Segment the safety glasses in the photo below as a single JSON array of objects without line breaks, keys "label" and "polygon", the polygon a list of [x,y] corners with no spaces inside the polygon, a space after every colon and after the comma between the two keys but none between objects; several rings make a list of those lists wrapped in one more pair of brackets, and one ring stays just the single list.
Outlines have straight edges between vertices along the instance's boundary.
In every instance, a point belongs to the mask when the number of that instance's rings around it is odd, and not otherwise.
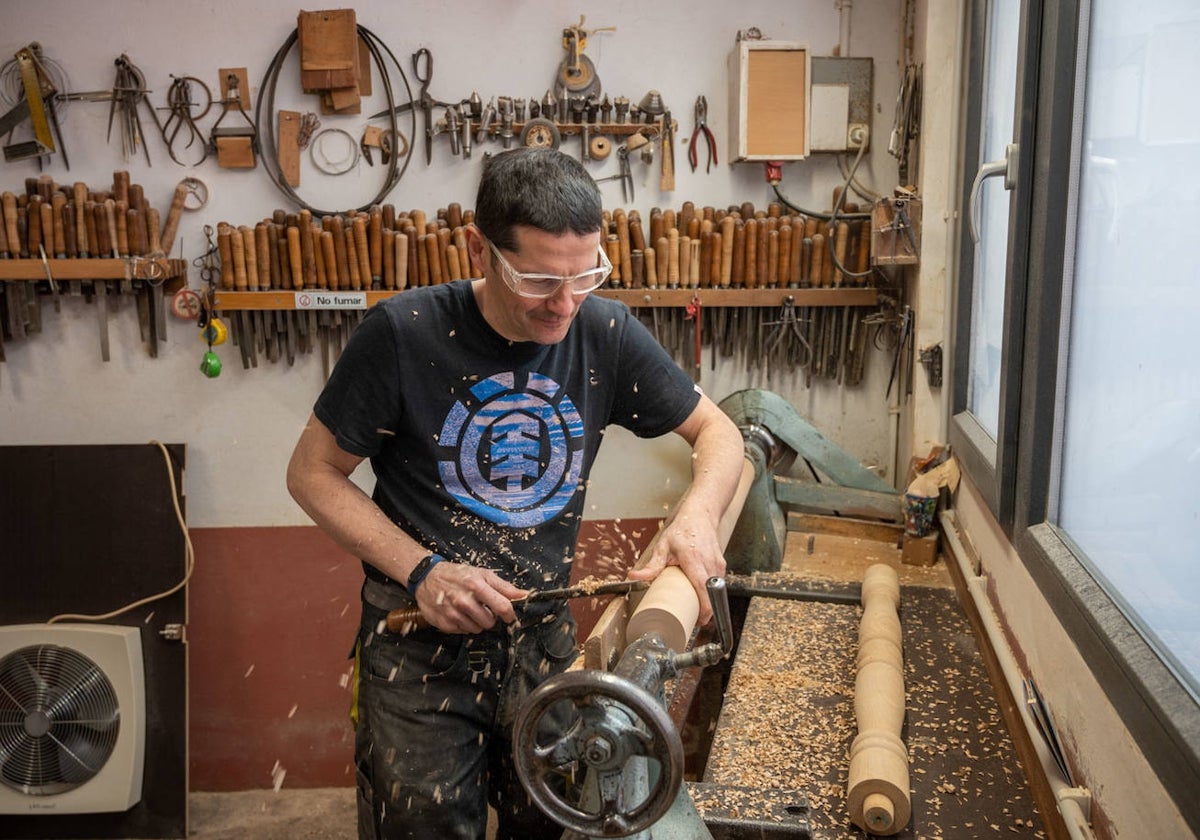
[{"label": "safety glasses", "polygon": [[598,246],[599,263],[597,267],[572,276],[564,276],[549,274],[519,272],[505,259],[497,247],[489,239],[489,247],[499,261],[502,268],[502,275],[507,285],[518,295],[530,298],[548,298],[554,296],[564,284],[568,285],[573,295],[584,295],[600,287],[611,274],[613,267],[603,248]]}]

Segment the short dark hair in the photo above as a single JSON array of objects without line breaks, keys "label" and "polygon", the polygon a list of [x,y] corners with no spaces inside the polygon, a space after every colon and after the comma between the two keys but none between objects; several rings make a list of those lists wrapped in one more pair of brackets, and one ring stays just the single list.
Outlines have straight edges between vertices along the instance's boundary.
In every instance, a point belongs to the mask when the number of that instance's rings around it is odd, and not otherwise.
[{"label": "short dark hair", "polygon": [[540,147],[521,147],[495,154],[485,163],[475,203],[475,224],[488,240],[503,250],[515,250],[516,243],[513,228],[527,225],[553,234],[572,232],[582,236],[601,230],[603,224],[602,201],[597,184],[578,160],[555,149]]}]

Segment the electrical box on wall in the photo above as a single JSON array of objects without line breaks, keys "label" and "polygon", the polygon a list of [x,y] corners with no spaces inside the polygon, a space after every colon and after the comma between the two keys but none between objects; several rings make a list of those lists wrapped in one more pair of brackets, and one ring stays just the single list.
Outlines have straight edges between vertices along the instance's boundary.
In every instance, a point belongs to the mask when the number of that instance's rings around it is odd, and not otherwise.
[{"label": "electrical box on wall", "polygon": [[736,138],[731,157],[731,161],[779,161],[800,160],[808,157],[810,114],[809,104],[810,64],[809,51],[804,44],[792,41],[758,40],[739,40],[730,56],[732,138]]},{"label": "electrical box on wall", "polygon": [[856,151],[861,147],[869,144],[872,102],[873,59],[868,58],[812,57],[811,63],[810,108],[811,116],[810,153]]}]

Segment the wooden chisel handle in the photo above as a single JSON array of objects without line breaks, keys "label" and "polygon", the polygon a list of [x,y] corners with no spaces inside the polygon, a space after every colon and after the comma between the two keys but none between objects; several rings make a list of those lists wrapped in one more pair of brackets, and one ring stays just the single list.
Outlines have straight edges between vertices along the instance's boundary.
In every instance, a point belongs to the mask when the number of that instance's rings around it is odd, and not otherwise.
[{"label": "wooden chisel handle", "polygon": [[438,237],[436,234],[430,233],[423,237],[426,247],[426,258],[428,266],[429,278],[429,283],[433,285],[441,284],[443,281],[441,266]]},{"label": "wooden chisel handle", "polygon": [[248,291],[248,279],[245,258],[244,240],[240,229],[230,229],[229,242],[233,269],[234,287],[236,291]]},{"label": "wooden chisel handle", "polygon": [[285,232],[289,262],[291,289],[299,290],[304,288],[304,273],[302,259],[302,246],[300,230],[297,226],[288,224]]},{"label": "wooden chisel handle", "polygon": [[73,194],[75,218],[76,250],[80,257],[85,257],[89,255],[88,225],[85,214],[88,201],[88,192],[86,184],[82,182],[74,182],[73,187]]},{"label": "wooden chisel handle", "polygon": [[394,241],[396,289],[401,290],[407,288],[409,280],[409,261],[410,255],[408,234],[396,232]]},{"label": "wooden chisel handle", "polygon": [[301,284],[300,288],[315,288],[317,284],[316,257],[313,246],[311,214],[307,209],[300,210],[297,231],[297,235],[300,252]]},{"label": "wooden chisel handle", "polygon": [[343,230],[347,265],[349,273],[348,282],[343,288],[353,290],[361,290],[361,280],[358,253],[352,226]]},{"label": "wooden chisel handle", "polygon": [[125,211],[126,221],[126,226],[130,255],[139,257],[144,256],[147,250],[147,235],[143,212],[133,208],[129,208]]},{"label": "wooden chisel handle", "polygon": [[118,170],[113,172],[113,197],[118,202],[123,202],[127,205],[129,204],[130,176],[129,172],[124,170]]},{"label": "wooden chisel handle", "polygon": [[779,268],[778,285],[783,286],[793,285],[794,281],[791,274],[792,262],[791,256],[793,239],[793,230],[791,224],[782,224],[778,230],[778,243],[779,249],[778,264]]},{"label": "wooden chisel handle", "polygon": [[628,287],[632,285],[632,274],[631,243],[629,220],[627,213],[623,209],[619,209],[613,213],[619,245],[620,259],[620,278],[623,284]]},{"label": "wooden chisel handle", "polygon": [[[52,205],[44,199],[39,208],[44,248],[50,258],[58,253],[55,249],[56,234],[55,221],[55,215]],[[57,231],[59,241],[61,241],[61,222]]]},{"label": "wooden chisel handle", "polygon": [[224,291],[234,289],[235,283],[235,272],[232,251],[232,242],[233,230],[231,225],[226,222],[219,222],[217,240],[218,252],[221,263],[220,286]]},{"label": "wooden chisel handle", "polygon": [[758,283],[758,244],[759,238],[758,233],[759,223],[757,219],[751,218],[745,222],[745,243],[744,247],[745,253],[744,282],[746,288],[756,288]]},{"label": "wooden chisel handle", "polygon": [[262,221],[255,224],[254,233],[254,243],[258,284],[259,290],[267,290],[271,288],[272,279],[271,262],[272,250],[269,226],[266,222]]},{"label": "wooden chisel handle", "polygon": [[18,235],[17,224],[17,203],[15,194],[6,190],[0,197],[0,204],[3,210],[5,231],[10,253],[16,256],[21,254],[23,246]]},{"label": "wooden chisel handle", "polygon": [[660,282],[670,283],[670,252],[669,241],[665,235],[658,238],[655,243],[656,271],[656,276]]},{"label": "wooden chisel handle", "polygon": [[722,288],[728,288],[732,281],[732,272],[736,219],[730,214],[720,220],[721,241],[720,258],[719,283]]},{"label": "wooden chisel handle", "polygon": [[[102,214],[97,214],[96,209],[97,206],[94,201],[87,200],[84,205],[84,213],[82,223],[85,229],[85,241],[89,243],[92,253],[96,253],[99,243],[97,225],[97,219]],[[87,256],[87,253],[81,251],[81,256]]]},{"label": "wooden chisel handle", "polygon": [[112,257],[116,258],[120,257],[117,234],[116,207],[115,200],[111,198],[106,198],[102,205],[107,225],[108,239],[109,248],[105,249],[105,253],[110,252]]},{"label": "wooden chisel handle", "polygon": [[146,206],[143,210],[147,239],[148,254],[169,256],[164,253],[162,246],[160,218],[159,211],[155,208]]},{"label": "wooden chisel handle", "polygon": [[396,285],[395,266],[395,231],[384,227],[381,234],[382,250],[382,278],[383,288],[387,290],[394,290]]},{"label": "wooden chisel handle", "polygon": [[677,228],[671,227],[667,229],[666,241],[667,245],[667,275],[669,288],[677,288],[680,282],[679,234]]},{"label": "wooden chisel handle", "polygon": [[109,231],[104,203],[93,203],[92,207],[93,211],[92,215],[95,229],[95,236],[90,238],[94,241],[97,255],[107,255],[109,251]]},{"label": "wooden chisel handle", "polygon": [[696,259],[693,261],[692,242],[699,242],[684,235],[679,235],[678,240],[678,258],[680,282],[685,287],[692,287],[693,275],[698,282],[700,274],[699,257],[699,250],[697,249]]},{"label": "wooden chisel handle", "polygon": [[335,291],[341,289],[350,289],[350,280],[349,257],[346,246],[346,240],[343,222],[340,216],[335,215],[330,218],[330,231],[332,235],[335,249],[337,271],[330,279],[330,288]]},{"label": "wooden chisel handle", "polygon": [[746,235],[745,224],[741,219],[737,219],[732,237],[730,281],[733,287],[742,287],[744,282],[744,268]]},{"label": "wooden chisel handle", "polygon": [[843,220],[836,225],[834,236],[834,250],[836,258],[836,263],[834,267],[833,282],[835,286],[843,286],[847,281],[844,271],[847,255],[847,249],[849,237],[849,224]]},{"label": "wooden chisel handle", "polygon": [[451,282],[463,279],[462,265],[462,261],[467,259],[466,255],[460,260],[458,247],[452,243],[447,246],[445,255],[446,259],[447,279]]},{"label": "wooden chisel handle", "polygon": [[657,256],[653,248],[647,247],[642,252],[644,260],[646,281],[646,286],[653,289],[658,289]]},{"label": "wooden chisel handle", "polygon": [[328,288],[328,277],[326,273],[326,265],[322,248],[322,236],[324,232],[315,222],[309,229],[308,234],[311,243],[317,288],[323,290]]},{"label": "wooden chisel handle", "polygon": [[260,287],[259,262],[257,248],[257,244],[255,231],[247,225],[241,225],[237,230],[241,238],[247,278],[247,287],[249,291],[258,291]]},{"label": "wooden chisel handle", "polygon": [[188,188],[186,182],[180,182],[175,189],[173,196],[161,234],[162,246],[168,254],[173,250],[177,231],[188,192]]},{"label": "wooden chisel handle", "polygon": [[127,201],[123,200],[114,200],[114,211],[116,219],[117,245],[117,249],[119,254],[124,257],[130,255],[128,223],[127,213],[128,207]]},{"label": "wooden chisel handle", "polygon": [[42,244],[41,223],[41,198],[37,194],[29,197],[26,209],[26,231],[24,251],[32,257],[37,257]]},{"label": "wooden chisel handle", "polygon": [[[59,222],[61,226],[63,235],[63,256],[67,258],[73,258],[77,256],[77,240],[75,224],[76,215],[72,203],[68,202],[61,207]],[[0,224],[0,254],[6,250],[2,235],[4,225]]]},{"label": "wooden chisel handle", "polygon": [[338,273],[336,251],[333,232],[329,230],[323,230],[320,234],[321,253],[325,266],[326,281],[329,288],[337,289],[337,277]]},{"label": "wooden chisel handle", "polygon": [[811,238],[811,259],[809,276],[811,285],[815,287],[825,286],[824,278],[825,268],[824,264],[826,247],[824,234],[816,233]]},{"label": "wooden chisel handle", "polygon": [[367,225],[368,254],[370,274],[373,287],[378,288],[382,285],[383,263],[383,243],[382,236],[383,226],[382,211],[378,206],[372,208],[369,214]]},{"label": "wooden chisel handle", "polygon": [[[711,237],[711,243],[709,251],[709,259],[707,263],[708,278],[705,284],[706,288],[716,288],[719,284],[720,271],[723,247],[723,238],[720,230],[714,230],[706,233]],[[706,234],[702,233],[702,237]]]},{"label": "wooden chisel handle", "polygon": [[780,255],[780,246],[779,231],[776,229],[767,231],[767,263],[765,277],[767,285],[775,288],[779,283]]},{"label": "wooden chisel handle", "polygon": [[647,246],[645,235],[641,221],[640,213],[635,210],[630,210],[627,215],[627,222],[629,231],[631,250],[639,250],[644,252]]},{"label": "wooden chisel handle", "polygon": [[440,226],[435,232],[437,236],[438,246],[438,256],[442,271],[443,281],[446,282],[453,279],[450,274],[448,264],[448,255],[449,249],[452,243],[452,235],[448,227]]},{"label": "wooden chisel handle", "polygon": [[619,237],[615,234],[609,234],[603,243],[606,255],[613,268],[610,278],[613,284],[619,284],[626,288],[631,288],[631,279],[622,270],[621,266]]},{"label": "wooden chisel handle", "polygon": [[51,217],[50,222],[50,228],[52,232],[53,256],[60,258],[65,258],[67,253],[64,225],[64,211],[67,201],[66,196],[57,191],[52,197],[50,204]]},{"label": "wooden chisel handle", "polygon": [[371,288],[372,276],[367,229],[368,220],[364,215],[360,214],[355,216],[352,222],[352,227],[358,264],[359,285],[351,287],[356,290]]}]

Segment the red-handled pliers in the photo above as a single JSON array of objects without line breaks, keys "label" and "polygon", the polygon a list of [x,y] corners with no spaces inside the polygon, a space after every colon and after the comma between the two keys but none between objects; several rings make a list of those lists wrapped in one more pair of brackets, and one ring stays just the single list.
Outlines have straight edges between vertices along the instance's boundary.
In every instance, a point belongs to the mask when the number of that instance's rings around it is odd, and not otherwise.
[{"label": "red-handled pliers", "polygon": [[709,172],[712,164],[718,163],[716,142],[712,133],[706,124],[707,110],[707,101],[705,96],[699,95],[696,101],[694,111],[695,127],[689,145],[688,159],[693,172],[697,169],[698,161],[696,146],[698,136],[703,135],[705,139],[707,148],[706,167],[706,173]]}]

